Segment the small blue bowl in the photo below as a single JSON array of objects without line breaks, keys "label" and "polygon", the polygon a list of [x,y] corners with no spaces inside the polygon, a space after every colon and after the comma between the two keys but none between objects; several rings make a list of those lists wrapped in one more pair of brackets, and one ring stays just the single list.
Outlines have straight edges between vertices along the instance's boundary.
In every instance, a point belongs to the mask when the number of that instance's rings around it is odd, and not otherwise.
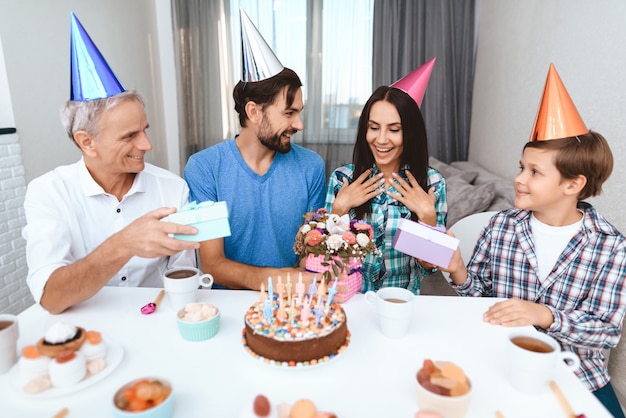
[{"label": "small blue bowl", "polygon": [[218,333],[221,314],[219,310],[215,316],[207,320],[196,322],[185,321],[181,319],[184,316],[185,312],[184,308],[177,313],[177,320],[180,333],[185,340],[196,342],[204,341],[213,337]]},{"label": "small blue bowl", "polygon": [[154,377],[145,377],[147,378],[136,379],[122,386],[115,394],[113,398],[113,416],[116,418],[170,418],[173,416],[174,402],[174,395],[173,388],[170,392],[169,396],[160,404],[151,408],[141,411],[126,411],[121,409],[116,406],[116,399],[119,399],[122,395],[125,389],[138,383],[143,380],[148,380],[152,381],[157,380],[172,388],[170,382],[165,379]]}]

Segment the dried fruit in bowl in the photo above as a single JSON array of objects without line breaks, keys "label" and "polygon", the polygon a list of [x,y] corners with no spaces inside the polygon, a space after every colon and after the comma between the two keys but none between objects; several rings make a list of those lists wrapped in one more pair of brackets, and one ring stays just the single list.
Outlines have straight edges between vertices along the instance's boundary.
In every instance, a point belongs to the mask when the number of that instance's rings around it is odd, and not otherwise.
[{"label": "dried fruit in bowl", "polygon": [[171,392],[171,387],[167,384],[159,380],[141,379],[123,388],[116,397],[114,401],[117,408],[126,411],[136,412],[145,410],[159,405],[167,399]]},{"label": "dried fruit in bowl", "polygon": [[460,396],[469,392],[470,388],[470,384],[463,370],[457,365],[451,362],[443,361],[438,361],[434,362],[430,359],[425,359],[422,367],[418,372],[416,377],[420,385],[431,392],[445,396]]}]

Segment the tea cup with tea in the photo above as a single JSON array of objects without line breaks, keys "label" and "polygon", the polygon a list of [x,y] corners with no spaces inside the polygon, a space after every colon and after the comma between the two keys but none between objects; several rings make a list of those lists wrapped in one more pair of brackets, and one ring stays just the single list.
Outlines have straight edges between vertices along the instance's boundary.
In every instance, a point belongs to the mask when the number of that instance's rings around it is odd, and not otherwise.
[{"label": "tea cup with tea", "polygon": [[211,288],[214,281],[212,275],[207,273],[203,274],[198,268],[189,266],[191,267],[178,267],[167,270],[163,276],[163,285],[171,306],[174,310],[179,310],[187,304],[196,301],[197,291],[198,287]]},{"label": "tea cup with tea", "polygon": [[414,303],[415,295],[407,289],[394,287],[389,287],[378,290],[377,292],[369,291],[365,293],[365,302],[375,305],[378,326],[382,334],[391,338],[400,338],[406,335],[408,331],[414,311]]},{"label": "tea cup with tea", "polygon": [[0,375],[10,370],[13,365],[17,362],[17,341],[19,337],[18,318],[17,316],[10,314],[0,314]]},{"label": "tea cup with tea", "polygon": [[549,381],[553,379],[554,371],[560,361],[565,366],[573,371],[580,367],[580,361],[577,355],[569,351],[562,351],[558,342],[547,334],[531,331],[517,331],[510,334],[507,342],[508,378],[511,385],[520,391],[529,394],[537,394],[547,390]]}]

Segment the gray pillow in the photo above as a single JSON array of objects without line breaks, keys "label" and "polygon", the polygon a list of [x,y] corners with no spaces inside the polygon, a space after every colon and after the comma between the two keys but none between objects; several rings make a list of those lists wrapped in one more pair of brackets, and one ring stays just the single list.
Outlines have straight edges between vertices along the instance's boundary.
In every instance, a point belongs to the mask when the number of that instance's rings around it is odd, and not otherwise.
[{"label": "gray pillow", "polygon": [[467,170],[456,168],[448,164],[442,162],[438,160],[433,157],[429,157],[429,166],[439,171],[446,180],[453,177],[458,177],[464,180],[468,183],[472,183],[480,173],[476,170]]},{"label": "gray pillow", "polygon": [[472,185],[458,177],[454,176],[446,179],[448,216],[447,227],[454,225],[460,219],[471,214],[484,211],[489,208],[495,196],[495,187],[493,183],[478,185]]},{"label": "gray pillow", "polygon": [[478,185],[493,183],[495,187],[496,197],[503,197],[512,208],[514,202],[515,194],[513,182],[505,179],[489,171],[475,163],[467,161],[456,161],[449,164],[453,167],[459,170],[466,171],[474,171],[478,173],[473,182],[473,184]]}]

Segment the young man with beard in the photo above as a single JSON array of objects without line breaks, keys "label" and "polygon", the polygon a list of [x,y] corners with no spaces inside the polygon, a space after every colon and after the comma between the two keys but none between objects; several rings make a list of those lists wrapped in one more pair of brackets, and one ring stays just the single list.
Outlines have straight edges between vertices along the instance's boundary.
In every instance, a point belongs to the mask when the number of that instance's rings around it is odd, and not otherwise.
[{"label": "young man with beard", "polygon": [[324,206],[325,170],[323,160],[314,152],[292,143],[291,136],[304,128],[301,115],[304,105],[300,79],[294,71],[283,66],[245,13],[241,9],[242,49],[242,77],[233,90],[233,97],[241,128],[239,135],[203,150],[191,156],[184,170],[184,177],[190,188],[190,201],[226,201],[228,206],[231,236],[202,242],[199,249],[200,262],[204,272],[213,274],[217,287],[258,290],[272,276],[275,283],[280,275],[284,283],[289,273],[293,282],[301,271],[307,286],[314,276],[296,267],[297,257],[293,249],[296,234],[305,213]]},{"label": "young man with beard", "polygon": [[296,234],[306,212],[323,206],[325,186],[324,162],[318,154],[290,142],[292,135],[304,128],[301,116],[303,103],[300,79],[292,69],[284,68],[277,74],[267,79],[252,82],[240,81],[234,89],[233,95],[241,126],[240,134],[231,139],[210,147],[191,156],[184,170],[184,176],[190,188],[192,201],[227,201],[232,236],[202,242],[199,253],[203,271],[212,274],[216,284],[231,288],[259,290],[271,275],[275,282],[280,275],[284,283],[289,272],[293,282],[303,270],[294,268],[297,261],[293,246]]}]

